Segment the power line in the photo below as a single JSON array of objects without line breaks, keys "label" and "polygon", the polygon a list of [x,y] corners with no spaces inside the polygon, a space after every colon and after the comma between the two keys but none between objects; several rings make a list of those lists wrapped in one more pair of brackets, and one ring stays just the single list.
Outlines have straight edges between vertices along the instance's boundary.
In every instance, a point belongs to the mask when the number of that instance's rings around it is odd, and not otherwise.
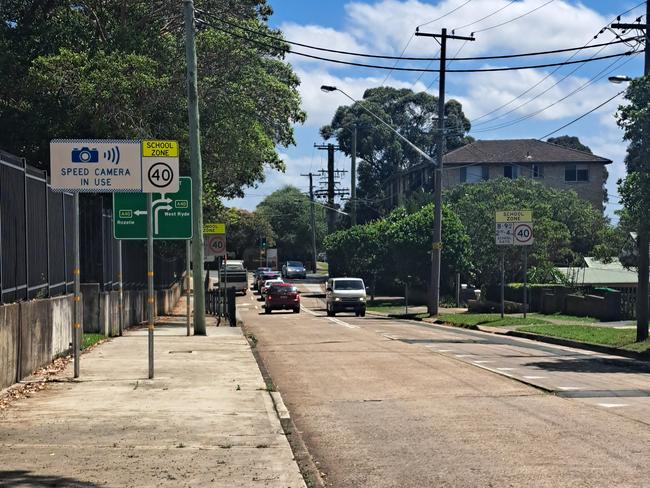
[{"label": "power line", "polygon": [[[578,65],[572,70],[564,75],[564,76],[554,83],[533,97],[503,113],[497,116],[474,125],[478,126],[485,125],[500,119],[513,112],[529,104],[548,92],[581,68],[582,66]],[[621,59],[615,60],[593,77],[592,80],[600,75],[604,71],[610,68],[619,62]]]},{"label": "power line", "polygon": [[[237,28],[257,36],[263,37],[283,43],[306,48],[312,50],[350,56],[401,61],[440,61],[439,57],[404,57],[403,54],[412,40],[413,34],[399,56],[384,55],[338,50],[292,41],[247,27],[224,19],[202,10],[196,9],[199,12],[218,21],[227,25],[232,28]],[[449,58],[449,60],[458,61],[474,61],[504,59],[554,54],[586,49],[586,46],[576,47],[525,53],[519,53],[491,56],[483,56],[456,58]],[[620,39],[616,41],[588,46],[589,48],[593,48],[610,45],[618,44],[637,39],[638,35],[625,39]],[[385,65],[383,69],[394,69]],[[283,49],[278,46],[272,46],[276,48]]]},{"label": "power line", "polygon": [[[528,93],[535,88],[543,83],[547,79],[557,72],[562,67],[557,67],[545,76],[541,80],[512,99],[496,108],[480,116],[472,121],[474,123],[504,108]],[[603,33],[609,24],[607,24],[591,39],[585,43],[581,49],[575,52],[565,60],[569,61],[575,57],[582,49],[588,48],[592,41],[598,38],[599,35]],[[647,2],[643,1],[633,7],[622,13],[612,20],[613,23],[622,16],[625,15],[646,3]],[[618,37],[617,33],[614,34]],[[640,18],[636,20],[640,20]]]},{"label": "power line", "polygon": [[[487,132],[501,129],[515,125],[535,116],[543,112],[586,88],[590,85],[607,75],[612,73],[614,69],[604,75],[600,76],[603,72],[611,67],[614,62],[589,80],[574,90],[563,97],[548,105],[530,114],[528,114],[512,121],[495,126],[479,129],[473,132]],[[624,63],[622,65],[630,61],[629,59]]]},{"label": "power line", "polygon": [[466,5],[472,1],[468,0],[464,2],[464,3],[457,7],[449,11],[441,16],[437,18],[422,24],[418,25],[417,28],[425,26],[440,20],[446,17],[459,10]]},{"label": "power line", "polygon": [[[384,69],[411,72],[426,72],[439,73],[438,69],[407,68],[399,67],[393,67],[337,60],[308,54],[292,50],[293,49],[272,45],[240,35],[228,30],[205,21],[197,19],[198,21],[215,29],[223,32],[235,37],[270,49],[274,49],[288,53],[300,56],[338,64],[360,67],[378,69]],[[566,62],[531,65],[494,68],[462,69],[454,69],[446,70],[450,72],[465,73],[496,72],[543,68],[548,67],[559,66],[609,59],[633,54],[636,51],[627,51],[620,53],[604,56]]]},{"label": "power line", "polygon": [[497,28],[515,21],[535,12],[555,1],[556,0],[548,0],[547,2],[535,8],[520,15],[509,20],[489,27],[475,31],[472,34],[483,32]]},{"label": "power line", "polygon": [[557,129],[539,138],[541,140],[546,138],[552,135],[569,126],[578,121],[597,110],[610,102],[624,93],[626,92],[624,90],[619,92],[613,96],[602,103],[569,122],[565,124]]},{"label": "power line", "polygon": [[462,29],[476,24],[493,16],[502,11],[517,1],[518,0],[513,0],[509,2],[509,3],[502,7],[483,17],[477,20],[459,27],[455,27],[452,31],[453,34],[455,32],[454,31]]}]

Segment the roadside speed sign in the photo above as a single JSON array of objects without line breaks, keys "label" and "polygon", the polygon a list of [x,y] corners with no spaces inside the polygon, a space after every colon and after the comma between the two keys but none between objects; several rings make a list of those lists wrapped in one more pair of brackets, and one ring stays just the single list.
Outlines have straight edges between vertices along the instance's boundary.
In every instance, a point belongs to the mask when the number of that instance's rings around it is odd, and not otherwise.
[{"label": "roadside speed sign", "polygon": [[213,256],[217,257],[226,255],[226,236],[223,234],[213,235],[205,236],[204,239],[205,246],[204,253],[207,256]]},{"label": "roadside speed sign", "polygon": [[533,227],[532,223],[526,222],[528,223],[520,223],[514,224],[513,234],[514,240],[514,245],[521,245],[519,246],[532,245],[533,243]]}]

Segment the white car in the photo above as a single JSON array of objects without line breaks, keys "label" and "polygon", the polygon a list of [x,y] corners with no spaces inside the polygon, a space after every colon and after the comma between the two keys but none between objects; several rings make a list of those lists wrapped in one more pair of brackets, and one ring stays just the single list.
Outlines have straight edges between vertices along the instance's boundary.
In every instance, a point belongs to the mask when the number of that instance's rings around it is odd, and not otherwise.
[{"label": "white car", "polygon": [[359,278],[353,278],[343,277],[341,278],[330,278],[327,283],[326,292],[326,307],[328,316],[333,317],[337,312],[348,311],[353,311],[357,317],[366,315],[366,289],[363,280]]},{"label": "white car", "polygon": [[274,279],[266,280],[261,288],[260,293],[262,297],[264,297],[269,287],[274,284],[280,283],[284,283],[283,279],[278,278]]}]

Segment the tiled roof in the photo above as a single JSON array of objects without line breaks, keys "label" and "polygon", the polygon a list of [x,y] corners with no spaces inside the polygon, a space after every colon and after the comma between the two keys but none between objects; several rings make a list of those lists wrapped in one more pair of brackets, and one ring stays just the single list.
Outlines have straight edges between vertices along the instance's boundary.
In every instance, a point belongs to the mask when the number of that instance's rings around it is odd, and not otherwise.
[{"label": "tiled roof", "polygon": [[449,152],[444,157],[444,164],[493,163],[512,163],[516,164],[535,163],[593,163],[610,164],[611,160],[585,152],[534,139],[513,139],[509,140],[480,140]]}]

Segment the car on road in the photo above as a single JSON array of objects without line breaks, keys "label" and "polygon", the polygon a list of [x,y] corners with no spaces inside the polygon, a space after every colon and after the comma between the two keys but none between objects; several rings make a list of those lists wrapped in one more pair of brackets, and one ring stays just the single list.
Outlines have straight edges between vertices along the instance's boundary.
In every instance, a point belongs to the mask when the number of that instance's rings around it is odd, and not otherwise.
[{"label": "car on road", "polygon": [[265,313],[269,314],[272,310],[276,310],[280,309],[285,310],[291,310],[295,313],[300,313],[300,294],[298,290],[294,285],[287,283],[273,283],[268,289],[266,295],[264,309]]},{"label": "car on road", "polygon": [[281,278],[281,273],[277,271],[272,270],[268,271],[262,271],[255,280],[257,285],[256,290],[260,291],[265,281],[271,279],[276,279]]},{"label": "car on road", "polygon": [[276,278],[274,279],[266,280],[262,286],[261,285],[260,293],[263,298],[264,298],[270,286],[276,284],[282,284],[285,282],[280,278]]},{"label": "car on road", "polygon": [[226,264],[222,264],[217,273],[217,281],[214,285],[218,287],[235,288],[236,292],[240,292],[246,295],[248,288],[248,273],[242,260],[229,260]]},{"label": "car on road", "polygon": [[287,261],[282,267],[282,277],[287,278],[300,278],[305,279],[307,274],[306,269],[302,262],[296,261]]},{"label": "car on road", "polygon": [[273,268],[269,267],[258,267],[253,274],[253,289],[256,290],[258,289],[258,278],[265,272],[271,272]]},{"label": "car on road", "polygon": [[362,278],[356,278],[342,277],[340,278],[331,278],[327,281],[326,290],[326,308],[328,316],[333,317],[337,312],[348,311],[353,311],[357,317],[366,315],[366,288]]}]

